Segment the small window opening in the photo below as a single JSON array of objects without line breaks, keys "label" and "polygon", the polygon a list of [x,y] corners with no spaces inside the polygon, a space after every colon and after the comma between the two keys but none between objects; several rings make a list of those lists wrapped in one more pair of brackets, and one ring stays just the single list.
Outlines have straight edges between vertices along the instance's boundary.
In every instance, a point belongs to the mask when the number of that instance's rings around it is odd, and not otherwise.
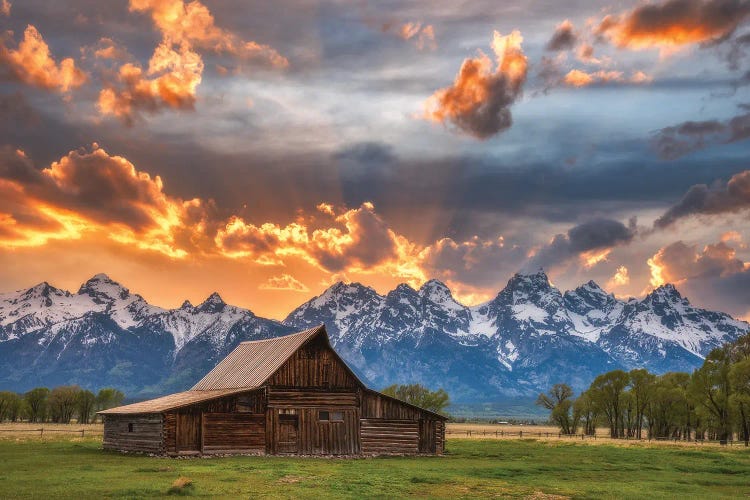
[{"label": "small window opening", "polygon": [[279,412],[279,414],[288,415],[296,415],[297,413],[297,409],[280,409]]},{"label": "small window opening", "polygon": [[342,422],[343,420],[343,412],[331,412],[329,413],[330,421],[335,422]]},{"label": "small window opening", "polygon": [[343,412],[337,411],[319,411],[319,421],[324,422],[343,422]]},{"label": "small window opening", "polygon": [[128,423],[128,432],[130,433],[134,432],[133,425],[133,423]]}]

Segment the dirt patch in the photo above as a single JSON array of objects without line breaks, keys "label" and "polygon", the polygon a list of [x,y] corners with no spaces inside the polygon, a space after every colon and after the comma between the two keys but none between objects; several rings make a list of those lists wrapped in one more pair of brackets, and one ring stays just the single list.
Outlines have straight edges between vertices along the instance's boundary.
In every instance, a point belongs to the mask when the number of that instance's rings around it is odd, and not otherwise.
[{"label": "dirt patch", "polygon": [[300,476],[290,475],[286,475],[278,480],[278,483],[287,484],[291,484],[298,483],[304,480],[305,478]]}]

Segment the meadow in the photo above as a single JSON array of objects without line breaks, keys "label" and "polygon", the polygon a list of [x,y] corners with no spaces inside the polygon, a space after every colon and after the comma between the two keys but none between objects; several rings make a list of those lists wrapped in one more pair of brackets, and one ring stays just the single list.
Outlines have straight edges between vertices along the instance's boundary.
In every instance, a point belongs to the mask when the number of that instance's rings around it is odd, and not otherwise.
[{"label": "meadow", "polygon": [[448,439],[445,457],[402,457],[351,459],[260,457],[228,457],[173,459],[124,454],[102,451],[100,437],[78,437],[63,433],[41,437],[21,432],[18,436],[0,438],[0,498],[133,498],[185,495],[208,498],[394,498],[410,496],[425,498],[644,498],[746,498],[750,491],[750,451],[740,448],[654,446],[643,443],[589,445],[558,440],[514,439]]}]

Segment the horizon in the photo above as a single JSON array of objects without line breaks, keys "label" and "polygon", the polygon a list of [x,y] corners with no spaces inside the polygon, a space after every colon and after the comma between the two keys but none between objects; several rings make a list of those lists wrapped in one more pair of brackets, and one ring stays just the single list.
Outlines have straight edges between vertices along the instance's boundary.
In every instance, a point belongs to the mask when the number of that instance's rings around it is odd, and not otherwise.
[{"label": "horizon", "polygon": [[[491,298],[485,301],[476,303],[465,303],[455,296],[450,286],[437,278],[431,278],[417,287],[405,282],[387,290],[379,290],[365,283],[340,281],[328,285],[317,293],[312,294],[285,312],[285,316],[273,316],[258,310],[250,304],[246,304],[226,299],[221,291],[217,289],[210,291],[200,299],[193,299],[185,297],[173,301],[168,305],[161,303],[156,303],[139,291],[134,289],[122,280],[114,278],[107,273],[103,272],[97,273],[81,282],[77,287],[62,287],[45,280],[26,287],[9,291],[0,290],[0,296],[23,292],[45,284],[56,289],[73,294],[78,294],[80,289],[89,282],[99,277],[106,278],[124,288],[132,294],[141,296],[148,304],[168,311],[178,309],[188,303],[193,307],[197,307],[211,299],[214,295],[218,295],[225,304],[247,310],[261,317],[281,322],[298,307],[315,299],[340,283],[346,286],[357,285],[371,289],[381,297],[385,297],[389,293],[394,291],[401,286],[406,286],[418,293],[430,282],[436,282],[446,287],[449,291],[454,301],[460,305],[470,309],[478,308],[492,301],[509,285],[511,280],[518,276],[534,276],[540,274],[544,274],[550,286],[559,290],[561,294],[574,291],[592,282],[609,295],[622,302],[627,302],[633,300],[643,300],[656,290],[673,287],[683,299],[688,300],[692,306],[705,309],[698,304],[694,304],[689,298],[681,293],[677,285],[670,283],[664,283],[637,297],[633,296],[624,297],[616,295],[608,291],[593,279],[583,282],[572,288],[564,289],[556,286],[549,278],[545,270],[540,270],[524,272],[520,270],[513,274],[505,283],[498,286],[497,291]],[[750,318],[732,315],[724,311],[718,311],[741,321],[750,322]]]},{"label": "horizon", "polygon": [[750,319],[750,78],[750,15],[743,3],[717,0],[670,0],[568,3],[528,2],[363,2],[281,0],[270,5],[228,0],[120,0],[104,4],[87,1],[0,0],[0,136],[0,288],[16,289],[47,280],[69,289],[104,268],[154,303],[174,305],[177,296],[195,301],[216,289],[228,300],[275,318],[339,280],[365,283],[382,293],[404,282],[415,288],[432,276],[448,285],[459,302],[475,305],[489,300],[516,271],[544,267],[559,289],[571,289],[590,278],[618,297],[641,297],[663,283],[674,283],[696,306]]}]

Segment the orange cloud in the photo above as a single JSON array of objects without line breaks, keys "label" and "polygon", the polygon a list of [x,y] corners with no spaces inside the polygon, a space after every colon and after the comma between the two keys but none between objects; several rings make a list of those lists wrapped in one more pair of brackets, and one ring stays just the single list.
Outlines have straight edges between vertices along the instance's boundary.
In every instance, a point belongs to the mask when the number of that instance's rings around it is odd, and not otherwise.
[{"label": "orange cloud", "polygon": [[590,86],[595,84],[618,83],[644,84],[652,82],[653,78],[641,71],[635,72],[630,78],[626,78],[622,71],[609,71],[601,70],[594,72],[587,72],[577,69],[573,69],[564,76],[563,83],[569,86],[578,87]]},{"label": "orange cloud", "polygon": [[58,63],[52,58],[49,47],[37,29],[32,25],[28,25],[24,32],[24,37],[16,49],[8,48],[2,40],[0,40],[0,65],[5,66],[13,77],[27,84],[49,90],[57,90],[61,92],[67,92],[82,85],[87,79],[86,74],[78,68],[72,58],[65,58]]},{"label": "orange cloud", "polygon": [[95,58],[99,59],[122,60],[128,59],[129,55],[126,49],[118,45],[113,39],[106,37],[102,37],[98,42],[93,49]]},{"label": "orange cloud", "polygon": [[725,277],[740,273],[745,270],[745,264],[737,258],[735,250],[724,242],[706,245],[701,252],[694,247],[679,241],[661,249],[647,261],[651,272],[650,284],[655,287],[668,283],[676,284],[689,279],[695,279],[703,277]]},{"label": "orange cloud", "polygon": [[[99,93],[98,108],[102,114],[116,116],[130,126],[141,113],[155,113],[166,108],[172,109],[193,110],[196,100],[197,88],[201,82],[204,68],[203,59],[196,49],[201,49],[230,54],[244,60],[257,59],[276,67],[288,67],[288,61],[271,47],[251,41],[244,41],[235,35],[216,26],[213,17],[207,7],[196,0],[186,3],[182,0],[130,0],[130,11],[149,13],[154,23],[162,35],[162,40],[154,51],[146,71],[138,64],[126,63],[121,66],[114,81],[105,86]],[[113,55],[107,48],[96,54],[102,57]]]},{"label": "orange cloud", "polygon": [[514,31],[509,35],[503,36],[495,30],[492,45],[496,58],[496,69],[489,57],[480,51],[477,57],[464,60],[453,85],[436,91],[427,101],[424,118],[435,122],[452,124],[462,131],[479,139],[486,139],[510,127],[512,123],[510,107],[521,95],[523,86],[526,80],[528,65],[521,46],[523,39],[519,31]]},{"label": "orange cloud", "polygon": [[149,13],[154,23],[161,32],[164,38],[178,45],[187,44],[192,47],[209,50],[219,53],[227,53],[245,59],[255,59],[265,61],[273,66],[282,68],[288,66],[288,60],[271,47],[252,41],[244,41],[234,34],[216,26],[213,16],[205,5],[196,0],[186,3],[182,0],[130,0],[129,7],[131,11]]},{"label": "orange cloud", "polygon": [[416,247],[404,237],[393,232],[377,213],[371,203],[365,202],[358,208],[348,210],[333,218],[331,226],[314,229],[297,222],[282,226],[268,222],[258,226],[247,222],[238,217],[233,217],[216,234],[215,241],[218,252],[227,257],[269,261],[283,263],[285,258],[296,257],[329,272],[378,272],[387,267],[399,276],[413,278],[422,276],[415,263]]},{"label": "orange cloud", "polygon": [[680,47],[690,44],[710,42],[723,39],[732,33],[750,14],[750,4],[744,1],[724,0],[668,0],[661,3],[646,3],[624,13],[604,17],[595,29],[596,34],[609,39],[617,46],[637,50],[656,48],[666,49]]},{"label": "orange cloud", "polygon": [[183,43],[176,47],[163,40],[156,49],[149,63],[149,68],[145,73],[138,64],[126,63],[120,67],[116,83],[101,90],[98,101],[98,108],[102,114],[112,114],[130,125],[140,112],[155,113],[164,108],[181,109],[194,109],[197,88],[201,81],[204,65],[200,55],[190,49],[188,44]]},{"label": "orange cloud", "polygon": [[270,277],[266,282],[261,284],[258,288],[262,290],[295,291],[296,292],[308,292],[309,288],[301,282],[289,274],[283,274],[279,276]]},{"label": "orange cloud", "polygon": [[613,288],[628,285],[630,281],[629,271],[627,267],[621,264],[617,269],[614,275],[608,280],[607,285],[608,288]]},{"label": "orange cloud", "polygon": [[404,40],[413,40],[419,50],[427,49],[434,50],[438,47],[435,40],[435,35],[433,26],[428,24],[424,25],[420,22],[408,22],[401,25],[397,34]]},{"label": "orange cloud", "polygon": [[148,250],[153,250],[174,257],[185,257],[189,251],[177,245],[177,239],[187,229],[202,230],[201,217],[196,217],[196,211],[201,211],[203,203],[199,200],[185,201],[167,196],[164,192],[161,178],[136,170],[132,163],[120,156],[112,156],[95,144],[90,151],[73,151],[41,171],[36,169],[22,152],[3,151],[0,167],[0,209],[6,229],[0,237],[0,246],[8,247],[44,245],[48,240],[79,238],[85,233],[100,232],[115,241]]}]

